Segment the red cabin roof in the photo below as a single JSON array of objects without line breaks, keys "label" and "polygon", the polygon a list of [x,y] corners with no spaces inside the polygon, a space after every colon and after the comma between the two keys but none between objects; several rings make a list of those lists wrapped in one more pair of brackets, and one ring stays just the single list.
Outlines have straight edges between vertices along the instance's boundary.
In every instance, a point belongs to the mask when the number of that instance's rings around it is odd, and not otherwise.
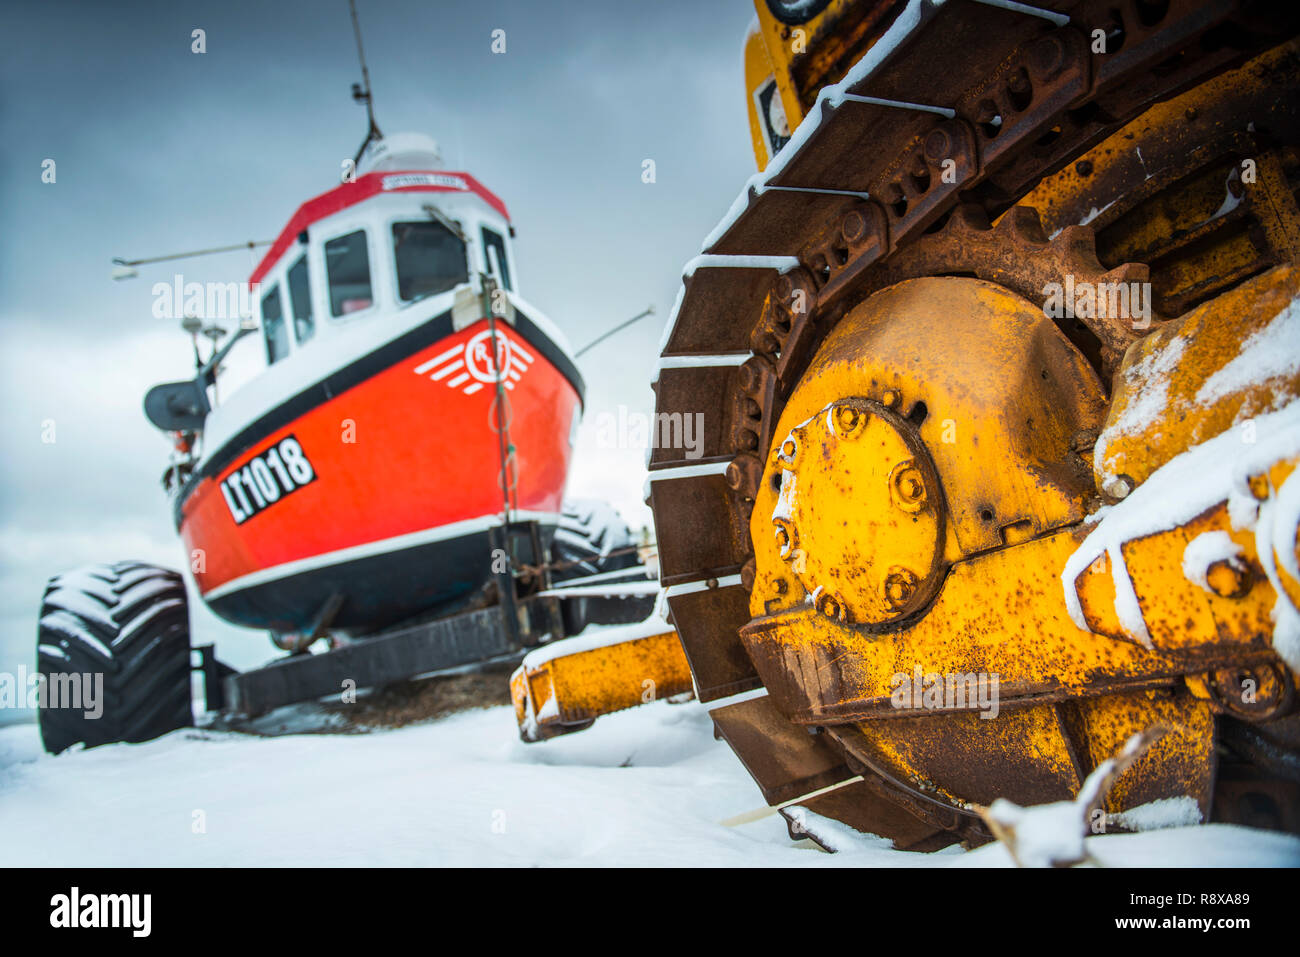
[{"label": "red cabin roof", "polygon": [[303,203],[298,209],[250,276],[250,283],[259,283],[301,233],[316,222],[376,195],[388,192],[470,192],[480,197],[509,222],[509,214],[503,201],[468,173],[419,170],[406,171],[376,171],[359,176],[352,182],[344,183]]}]

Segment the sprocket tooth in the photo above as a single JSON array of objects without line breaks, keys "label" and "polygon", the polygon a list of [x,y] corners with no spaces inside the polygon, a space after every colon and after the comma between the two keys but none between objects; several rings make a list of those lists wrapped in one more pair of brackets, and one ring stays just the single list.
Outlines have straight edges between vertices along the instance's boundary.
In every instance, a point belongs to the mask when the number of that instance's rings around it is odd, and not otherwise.
[{"label": "sprocket tooth", "polygon": [[1122,264],[1106,272],[1099,278],[1102,283],[1145,283],[1149,281],[1150,273],[1150,266],[1145,263],[1129,261]]},{"label": "sprocket tooth", "polygon": [[1052,243],[1061,263],[1077,273],[1095,275],[1103,272],[1103,268],[1097,256],[1095,234],[1089,226],[1071,225],[1063,229]]},{"label": "sprocket tooth", "polygon": [[1048,244],[1048,239],[1043,229],[1037,209],[1027,206],[1014,206],[1003,215],[994,228],[995,232],[1003,237],[1008,237],[1019,243],[1037,246],[1044,246]]},{"label": "sprocket tooth", "polygon": [[991,227],[986,210],[981,205],[974,203],[962,203],[954,209],[948,222],[945,227],[954,231],[968,234],[973,233],[981,233],[989,231]]}]

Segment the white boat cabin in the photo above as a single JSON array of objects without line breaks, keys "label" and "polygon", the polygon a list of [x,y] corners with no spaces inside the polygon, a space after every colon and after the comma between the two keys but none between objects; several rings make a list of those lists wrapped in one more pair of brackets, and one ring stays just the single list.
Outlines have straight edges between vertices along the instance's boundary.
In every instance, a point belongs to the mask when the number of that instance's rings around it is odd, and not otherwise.
[{"label": "white boat cabin", "polygon": [[433,140],[418,134],[401,134],[372,143],[358,166],[354,178],[302,205],[254,272],[250,281],[257,283],[262,337],[268,366],[316,347],[356,323],[391,314],[466,283],[478,288],[479,273],[491,276],[510,293],[518,294],[511,228],[504,203],[467,173],[440,171],[441,159]]}]

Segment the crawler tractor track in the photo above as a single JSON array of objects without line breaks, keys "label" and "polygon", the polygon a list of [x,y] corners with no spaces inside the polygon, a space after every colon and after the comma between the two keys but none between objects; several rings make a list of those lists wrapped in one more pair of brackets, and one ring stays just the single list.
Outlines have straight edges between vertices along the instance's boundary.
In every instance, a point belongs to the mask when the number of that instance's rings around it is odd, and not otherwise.
[{"label": "crawler tractor track", "polygon": [[[967,715],[900,718],[852,704],[833,671],[800,666],[765,636],[765,614],[786,607],[755,551],[755,501],[770,515],[781,478],[772,456],[789,446],[782,414],[841,325],[864,309],[909,318],[941,289],[955,310],[970,296],[1017,297],[1040,309],[1050,282],[1151,282],[1154,326],[1295,258],[1295,189],[1298,177],[1297,8],[1276,4],[1123,0],[1042,3],[1036,7],[913,0],[882,18],[878,39],[838,85],[824,89],[787,146],[747,187],[686,270],[675,313],[664,339],[655,386],[659,414],[706,412],[703,458],[665,447],[652,451],[650,486],[664,586],[701,700],[772,806],[796,804],[918,850],[989,839],[970,805],[1000,794],[1025,804],[1060,798],[1060,783],[1006,742],[996,757],[983,756]],[[1020,522],[963,512],[951,488],[937,512],[972,540],[972,555],[1077,526],[1101,501],[1087,466],[1118,362],[1139,333],[1129,323],[1085,317],[1051,324],[1028,354],[1054,356],[1046,400],[1072,408],[1071,458],[1050,486],[1064,504]],[[1154,796],[1185,783],[1217,817],[1252,822],[1248,808],[1280,807],[1269,823],[1295,829],[1296,786],[1274,780],[1300,741],[1293,718],[1249,731],[1278,762],[1222,759],[1218,786],[1171,758],[1149,775]],[[1002,708],[1033,704],[1062,740],[1062,759],[1081,778],[1104,756],[1079,700],[1141,698],[1140,710],[1178,694],[1170,677],[1042,683],[1030,702],[1004,692]],[[808,596],[827,617],[882,641],[927,614],[953,563],[935,558],[933,581],[895,581],[888,612],[854,611],[830,593]],[[918,448],[941,424],[920,393],[895,392],[882,380],[880,393],[852,400]],[[1253,157],[1275,182],[1268,199],[1197,210],[1198,196],[1232,190],[1232,171],[1243,157]],[[898,771],[912,760],[951,771],[961,791]],[[915,327],[914,353],[944,340],[942,321]],[[914,494],[934,478],[918,452]],[[873,731],[891,722],[921,722],[897,736]],[[923,291],[921,307],[897,299],[908,289]],[[1236,735],[1201,729],[1187,733],[1226,741]],[[1105,32],[1107,52],[1094,52],[1096,29]]]}]

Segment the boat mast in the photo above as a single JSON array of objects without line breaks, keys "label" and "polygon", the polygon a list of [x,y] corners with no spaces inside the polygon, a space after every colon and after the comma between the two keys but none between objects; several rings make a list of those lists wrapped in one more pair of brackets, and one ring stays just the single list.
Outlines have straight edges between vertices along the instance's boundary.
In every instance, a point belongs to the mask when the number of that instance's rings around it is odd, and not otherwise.
[{"label": "boat mast", "polygon": [[349,0],[352,23],[357,44],[358,54],[363,80],[362,84],[352,84],[352,96],[354,101],[364,103],[366,107],[368,120],[368,129],[367,134],[353,161],[354,168],[371,142],[383,138],[374,118],[370,80],[364,53],[355,0]]}]

